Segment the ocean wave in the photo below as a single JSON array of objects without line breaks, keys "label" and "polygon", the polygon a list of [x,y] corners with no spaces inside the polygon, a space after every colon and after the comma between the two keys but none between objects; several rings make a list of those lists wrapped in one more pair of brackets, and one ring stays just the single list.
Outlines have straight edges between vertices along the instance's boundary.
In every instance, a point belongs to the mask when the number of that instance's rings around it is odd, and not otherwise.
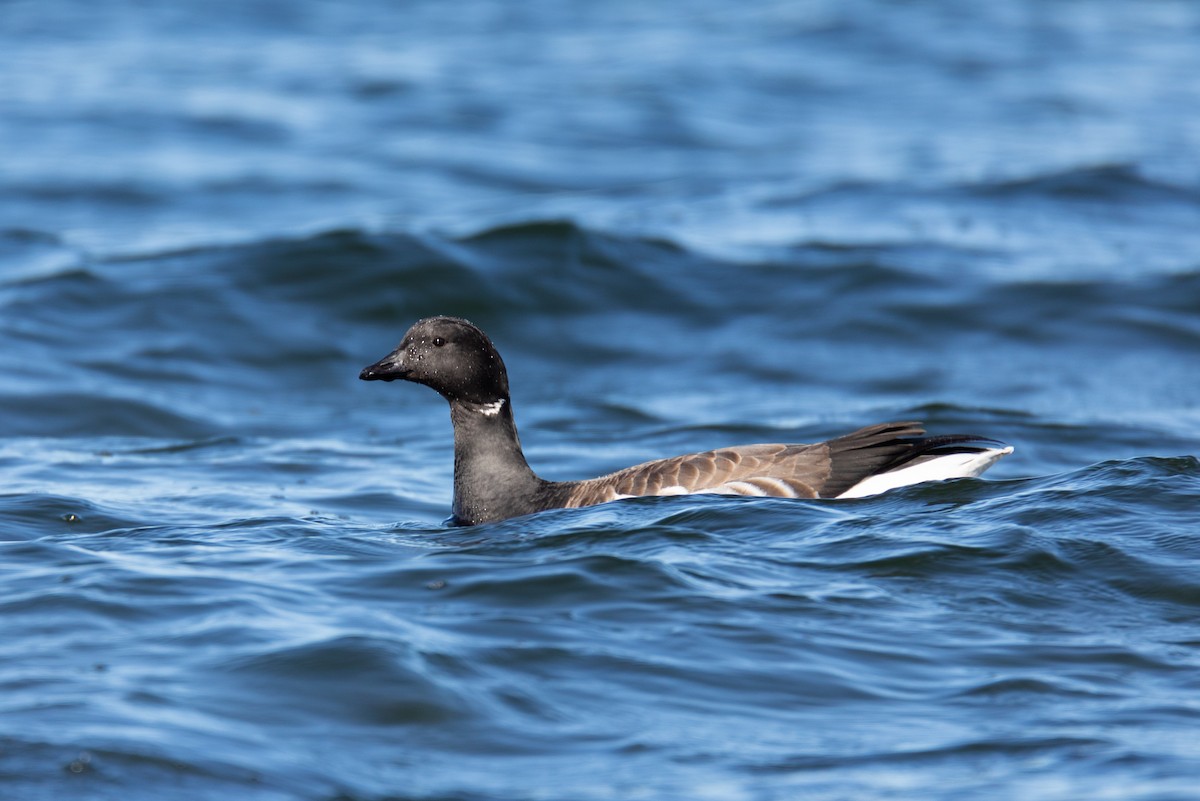
[{"label": "ocean wave", "polygon": [[[438,661],[438,655],[421,649],[419,635],[395,636],[340,634],[316,641],[287,647],[273,646],[257,654],[224,653],[213,669],[220,683],[233,685],[236,690],[224,689],[238,698],[259,694],[276,695],[282,688],[280,682],[292,684],[295,694],[310,699],[302,706],[279,707],[271,703],[242,707],[242,714],[251,720],[301,721],[316,717],[372,726],[426,726],[479,717],[472,710],[472,695],[463,695],[463,683],[432,680],[426,661]],[[470,672],[470,664],[460,663],[459,672]]]},{"label": "ocean wave", "polygon": [[[0,519],[37,537],[4,545],[8,565],[18,568],[3,597],[11,631],[57,631],[59,654],[86,653],[86,671],[62,656],[44,673],[64,688],[104,687],[105,710],[82,697],[71,716],[119,715],[126,731],[154,730],[157,748],[117,734],[56,735],[54,756],[25,741],[6,751],[6,760],[49,759],[62,770],[86,750],[85,776],[154,775],[153,765],[130,767],[140,758],[181,760],[180,773],[236,785],[255,764],[270,777],[287,768],[251,744],[287,735],[294,748],[309,754],[332,729],[353,740],[360,753],[486,753],[554,760],[583,747],[603,759],[634,749],[700,759],[712,740],[678,737],[709,714],[750,724],[778,747],[737,746],[725,758],[741,775],[801,775],[854,768],[876,777],[883,763],[907,769],[948,760],[959,766],[995,759],[1071,764],[1132,748],[1130,739],[1074,736],[1133,704],[1167,729],[1181,706],[1171,689],[1182,664],[1176,643],[1134,634],[1185,616],[1199,604],[1196,582],[1177,566],[1196,560],[1191,513],[1200,497],[1200,461],[1181,457],[1116,460],[1053,476],[1005,481],[960,480],[841,503],[705,496],[637,499],[466,528],[381,526],[366,515],[319,519],[270,516],[153,523],[143,502],[119,513],[69,496],[0,496]],[[368,798],[412,766],[386,759],[351,787]],[[302,785],[333,793],[345,778],[318,761],[304,768]],[[902,729],[924,720],[918,743],[880,726],[879,708]],[[1016,716],[985,731],[972,728],[986,709]],[[1013,734],[1033,707],[1043,727],[1035,738]],[[48,698],[66,698],[50,684],[40,691]],[[103,622],[103,636],[79,621]]]},{"label": "ocean wave", "polygon": [[[743,263],[716,260],[663,241],[609,234],[562,222],[531,222],[457,239],[348,230],[290,239],[108,259],[10,282],[6,310],[22,319],[18,335],[85,341],[85,323],[99,346],[105,329],[119,330],[124,340],[192,347],[195,359],[260,364],[275,358],[298,363],[351,357],[343,342],[360,342],[386,329],[393,338],[411,321],[437,312],[465,316],[521,345],[534,344],[555,355],[558,341],[604,356],[601,337],[585,338],[586,326],[562,327],[561,320],[605,316],[605,331],[613,331],[615,319],[636,319],[651,338],[663,322],[712,346],[712,320],[734,321],[766,339],[768,329],[793,336],[819,330],[846,343],[901,335],[919,342],[966,330],[986,330],[1036,341],[1062,336],[1056,324],[1083,325],[1112,337],[1162,338],[1171,346],[1192,345],[1200,335],[1187,301],[1199,291],[1197,273],[1058,281],[998,281],[979,274],[937,279],[927,271],[928,252],[897,259],[893,250],[804,248],[782,261]],[[637,338],[625,337],[621,347],[637,347]],[[188,352],[167,352],[174,362]],[[937,258],[953,259],[952,247]]]},{"label": "ocean wave", "polygon": [[0,412],[9,426],[27,437],[57,437],[124,436],[178,438],[205,438],[219,434],[219,429],[201,418],[181,414],[169,401],[153,401],[131,397],[114,397],[102,392],[53,392],[22,394],[0,394]]},{"label": "ocean wave", "polygon": [[49,493],[21,493],[0,494],[0,521],[4,521],[0,539],[21,541],[74,534],[82,535],[100,533],[139,525],[139,518],[122,512],[111,506],[86,499]]},{"label": "ocean wave", "polygon": [[979,196],[1002,197],[1022,196],[1048,199],[1134,203],[1150,203],[1154,202],[1200,204],[1200,194],[1194,187],[1173,184],[1147,174],[1134,163],[1114,163],[1078,167],[1018,178],[972,184],[967,192]]}]

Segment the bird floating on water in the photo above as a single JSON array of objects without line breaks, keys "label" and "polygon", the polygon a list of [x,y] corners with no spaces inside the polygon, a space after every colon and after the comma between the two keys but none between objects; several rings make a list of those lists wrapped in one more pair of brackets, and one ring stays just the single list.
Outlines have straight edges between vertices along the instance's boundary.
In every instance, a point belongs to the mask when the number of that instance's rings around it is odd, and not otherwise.
[{"label": "bird floating on water", "polygon": [[449,402],[454,432],[454,519],[458,524],[474,525],[556,508],[581,507],[632,497],[709,493],[800,498],[858,498],[917,483],[979,475],[1012,449],[1003,442],[971,435],[928,436],[919,422],[889,422],[866,427],[843,436],[815,444],[759,444],[735,446],[647,462],[590,480],[555,482],[537,477],[524,457],[512,411],[507,373],[497,349],[482,329],[463,319],[438,315],[415,322],[394,351],[360,372],[361,380],[405,380],[429,386]]}]

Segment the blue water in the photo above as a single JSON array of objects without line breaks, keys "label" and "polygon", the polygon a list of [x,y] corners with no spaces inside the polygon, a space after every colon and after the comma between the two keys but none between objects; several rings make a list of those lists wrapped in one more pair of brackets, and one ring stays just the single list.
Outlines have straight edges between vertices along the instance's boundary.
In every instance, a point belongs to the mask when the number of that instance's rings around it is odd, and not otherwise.
[{"label": "blue water", "polygon": [[[695,2],[227,2],[176,4],[10,0],[0,8],[0,798],[366,801],[996,799],[1166,801],[1200,798],[1200,26],[1200,5],[1183,0]],[[385,354],[419,316],[465,315],[489,331],[509,363],[515,411],[530,462],[546,478],[584,478],[650,458],[751,441],[815,441],[882,420],[925,419],[931,431],[987,434],[1016,446],[988,475],[844,503],[705,497],[643,499],[451,529],[451,432],[444,402],[420,386],[358,382],[358,369]]]}]

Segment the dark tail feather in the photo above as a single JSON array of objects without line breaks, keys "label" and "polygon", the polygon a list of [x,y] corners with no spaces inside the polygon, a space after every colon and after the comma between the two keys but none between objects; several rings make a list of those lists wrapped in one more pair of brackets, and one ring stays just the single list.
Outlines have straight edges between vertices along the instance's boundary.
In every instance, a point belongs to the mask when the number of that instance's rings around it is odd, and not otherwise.
[{"label": "dark tail feather", "polygon": [[867,477],[891,471],[927,457],[931,458],[958,453],[981,453],[990,449],[1008,447],[1005,443],[985,437],[963,434],[926,436],[921,423],[917,422],[883,423],[828,441],[832,470],[829,478],[821,488],[820,496],[826,498],[837,497]]}]

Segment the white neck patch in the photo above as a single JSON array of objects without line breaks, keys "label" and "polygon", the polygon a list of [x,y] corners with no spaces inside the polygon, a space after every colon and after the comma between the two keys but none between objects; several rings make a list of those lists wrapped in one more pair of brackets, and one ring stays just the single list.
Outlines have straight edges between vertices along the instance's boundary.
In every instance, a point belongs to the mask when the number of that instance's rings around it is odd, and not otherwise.
[{"label": "white neck patch", "polygon": [[503,407],[505,401],[502,399],[486,404],[480,405],[480,412],[486,416],[494,416],[498,415]]}]

